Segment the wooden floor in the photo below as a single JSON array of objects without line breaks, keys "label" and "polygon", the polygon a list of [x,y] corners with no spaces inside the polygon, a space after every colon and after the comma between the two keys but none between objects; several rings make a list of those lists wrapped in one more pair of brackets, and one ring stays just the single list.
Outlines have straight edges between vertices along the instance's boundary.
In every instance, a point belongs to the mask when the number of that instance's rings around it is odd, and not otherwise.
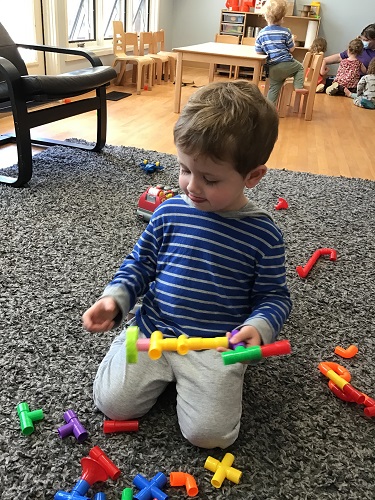
[{"label": "wooden floor", "polygon": [[[308,122],[294,114],[280,120],[279,138],[268,164],[270,168],[285,169],[338,176],[353,177],[375,180],[375,162],[371,139],[374,127],[375,112],[356,107],[349,98],[317,94],[312,121]],[[108,125],[107,144],[131,146],[162,152],[175,154],[172,131],[178,115],[173,112],[174,90],[173,82],[156,86],[150,91],[142,91],[141,95],[135,94],[135,87],[130,83],[123,87],[112,87],[107,91],[114,90],[132,92],[131,96],[118,101],[108,101]],[[92,112],[86,114],[53,123],[33,130],[33,137],[55,137],[59,139],[74,137],[94,141],[94,117]],[[202,68],[184,68],[183,81],[188,84],[182,88],[182,107],[197,87],[207,83],[208,71]],[[17,162],[15,146],[1,147],[1,167]],[[11,115],[0,114],[0,133],[11,132],[13,125]],[[228,77],[217,77],[222,80]]]}]

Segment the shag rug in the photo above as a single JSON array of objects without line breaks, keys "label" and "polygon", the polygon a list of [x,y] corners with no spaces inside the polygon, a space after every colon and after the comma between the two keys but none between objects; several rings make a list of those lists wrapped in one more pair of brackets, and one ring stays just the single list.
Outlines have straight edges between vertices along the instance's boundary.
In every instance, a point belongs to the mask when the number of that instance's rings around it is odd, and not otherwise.
[{"label": "shag rug", "polygon": [[[137,199],[148,186],[159,184],[177,187],[178,168],[175,156],[131,148],[106,146],[102,153],[85,152],[62,147],[51,147],[34,157],[34,175],[28,187],[19,190],[0,185],[1,222],[0,265],[1,280],[0,393],[0,496],[2,500],[52,499],[57,490],[70,491],[81,476],[80,459],[88,455],[91,448],[98,445],[122,471],[118,480],[95,484],[88,496],[100,491],[105,492],[108,500],[120,499],[122,490],[132,486],[132,480],[138,472],[149,479],[159,472],[183,471],[193,475],[198,483],[199,499],[288,500],[316,499],[373,500],[375,496],[375,420],[364,416],[364,406],[339,400],[328,388],[328,379],[318,371],[320,361],[337,362],[351,372],[352,385],[375,399],[374,276],[375,246],[375,183],[371,181],[323,176],[273,169],[250,194],[253,200],[270,212],[284,233],[287,250],[287,272],[294,308],[280,338],[289,338],[293,351],[292,355],[268,359],[247,371],[243,399],[243,413],[240,437],[229,450],[201,450],[187,443],[180,433],[176,417],[174,387],[168,390],[153,409],[140,420],[139,431],[125,434],[103,434],[104,417],[94,406],[91,394],[94,375],[112,340],[119,330],[103,334],[89,334],[81,327],[81,315],[98,297],[144,229],[146,224],[136,216]],[[221,461],[227,451],[235,457],[233,466],[244,473],[238,486],[226,480],[218,490],[211,485],[212,473],[203,468],[208,455]],[[89,433],[88,439],[80,444],[73,437],[59,438],[56,429],[64,424],[63,413],[72,408]],[[21,402],[27,402],[31,410],[42,409],[46,417],[35,424],[35,431],[27,437],[21,433],[16,407]],[[296,266],[305,264],[316,249],[325,247],[337,250],[337,261],[322,256],[304,280],[297,275]],[[146,175],[138,165],[144,159],[162,162],[164,171]],[[352,359],[340,359],[334,352],[336,346],[347,348],[351,343],[359,347],[359,353]],[[185,487],[173,488],[168,485],[165,490],[171,500],[187,498]],[[290,203],[287,210],[274,210],[279,196]]]}]

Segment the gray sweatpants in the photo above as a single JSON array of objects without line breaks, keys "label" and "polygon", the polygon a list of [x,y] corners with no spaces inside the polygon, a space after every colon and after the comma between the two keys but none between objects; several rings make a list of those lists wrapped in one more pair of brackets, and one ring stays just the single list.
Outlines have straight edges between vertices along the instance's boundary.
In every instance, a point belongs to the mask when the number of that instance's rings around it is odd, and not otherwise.
[{"label": "gray sweatpants", "polygon": [[294,89],[300,89],[304,88],[304,69],[302,64],[298,60],[294,60],[291,62],[283,62],[269,66],[269,73],[270,85],[267,97],[270,101],[276,104],[282,86],[287,77],[293,77],[294,81]]},{"label": "gray sweatpants", "polygon": [[146,414],[156,402],[158,397],[165,389],[170,382],[175,382],[177,393],[177,415],[182,434],[192,444],[203,448],[228,447],[238,438],[242,408],[242,398],[243,380],[247,365],[239,363],[227,366],[223,364],[222,357],[216,350],[192,351],[183,356],[173,352],[164,352],[160,360],[151,360],[146,352],[138,352],[138,364],[126,364],[125,342],[126,330],[115,338],[99,367],[94,381],[93,394],[95,404],[108,418],[119,420],[126,420],[138,418]]}]

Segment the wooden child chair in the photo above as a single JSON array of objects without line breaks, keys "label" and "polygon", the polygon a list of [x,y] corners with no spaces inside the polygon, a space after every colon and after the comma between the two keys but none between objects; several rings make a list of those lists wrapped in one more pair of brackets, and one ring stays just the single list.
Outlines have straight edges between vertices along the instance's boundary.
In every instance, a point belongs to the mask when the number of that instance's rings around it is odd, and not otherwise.
[{"label": "wooden child chair", "polygon": [[[148,89],[151,90],[153,85],[154,61],[151,57],[140,55],[138,45],[138,37],[137,33],[124,32],[123,24],[122,21],[113,21],[113,50],[115,57],[115,59],[112,66],[115,67],[119,62],[120,66],[120,70],[116,81],[116,85],[124,85],[126,81],[126,65],[129,64],[133,65],[132,81],[136,84],[137,94],[140,94],[142,87],[143,89],[145,78],[145,74],[147,74],[147,81]],[[128,50],[130,54],[126,54]]]},{"label": "wooden child chair", "polygon": [[[215,37],[215,42],[218,43],[239,44],[239,36],[220,34],[216,34]],[[230,66],[229,71],[229,78],[231,78],[233,72],[234,78],[238,78],[238,68],[236,67]],[[216,71],[217,65],[214,66],[214,71]]]},{"label": "wooden child chair", "polygon": [[165,51],[165,33],[163,29],[159,30],[160,31],[153,32],[154,44],[154,52],[158,55],[160,54],[164,56],[168,56],[169,60],[169,73],[170,81],[174,82],[175,78],[177,62],[177,55],[175,52]]},{"label": "wooden child chair", "polygon": [[[140,32],[139,49],[142,56],[146,55],[153,59],[155,65],[154,68],[154,77],[158,85],[160,85],[164,79],[165,83],[168,81],[170,74],[170,64],[168,55],[164,55],[161,53],[156,53],[154,45],[154,37],[152,32]],[[146,47],[148,47],[147,50],[147,55],[146,52]]]}]

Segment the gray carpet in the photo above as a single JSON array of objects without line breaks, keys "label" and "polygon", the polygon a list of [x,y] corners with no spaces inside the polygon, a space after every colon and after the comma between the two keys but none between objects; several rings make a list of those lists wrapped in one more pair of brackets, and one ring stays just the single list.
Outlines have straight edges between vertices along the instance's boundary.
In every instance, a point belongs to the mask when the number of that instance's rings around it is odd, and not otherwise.
[{"label": "gray carpet", "polygon": [[[120,499],[122,488],[130,486],[135,475],[140,473],[149,478],[158,472],[187,471],[197,479],[200,499],[287,500],[317,499],[373,500],[375,496],[375,420],[364,417],[363,406],[342,402],[329,391],[326,378],[316,368],[323,359],[338,362],[350,370],[354,386],[375,398],[374,280],[375,182],[272,170],[251,194],[254,200],[271,212],[284,233],[287,247],[288,278],[294,305],[293,312],[280,337],[290,339],[293,349],[292,356],[269,359],[247,371],[241,434],[229,451],[235,455],[234,466],[244,472],[240,485],[234,485],[226,481],[218,491],[209,483],[213,474],[202,467],[208,454],[222,460],[223,450],[202,450],[189,445],[180,434],[176,418],[173,387],[162,397],[155,408],[141,420],[139,433],[104,435],[102,431],[103,415],[96,410],[91,399],[92,381],[98,365],[116,332],[92,335],[82,330],[80,316],[98,296],[146,225],[135,216],[138,197],[146,187],[159,183],[178,186],[175,156],[134,149],[109,146],[100,154],[55,147],[41,153],[34,158],[34,175],[28,188],[18,189],[0,186],[1,221],[0,265],[1,278],[0,395],[0,496],[2,500],[27,499],[51,499],[58,489],[69,491],[81,475],[80,459],[98,444],[123,472],[118,481],[94,486],[94,491],[105,491],[109,500]],[[63,424],[63,412],[73,408],[89,432],[89,439],[80,445],[71,437],[60,441],[55,430]],[[29,436],[22,436],[15,406],[25,400],[32,409],[43,408],[46,419],[35,424],[35,432]],[[298,277],[294,267],[305,263],[315,250],[322,247],[334,247],[339,255],[336,263],[322,257],[305,281]],[[160,160],[165,170],[147,176],[137,165],[142,159]],[[360,352],[354,359],[343,360],[334,354],[335,345],[347,346],[357,344]],[[170,499],[187,498],[184,488],[166,487]],[[290,206],[288,210],[277,211],[273,208],[279,196],[286,197]]]}]

